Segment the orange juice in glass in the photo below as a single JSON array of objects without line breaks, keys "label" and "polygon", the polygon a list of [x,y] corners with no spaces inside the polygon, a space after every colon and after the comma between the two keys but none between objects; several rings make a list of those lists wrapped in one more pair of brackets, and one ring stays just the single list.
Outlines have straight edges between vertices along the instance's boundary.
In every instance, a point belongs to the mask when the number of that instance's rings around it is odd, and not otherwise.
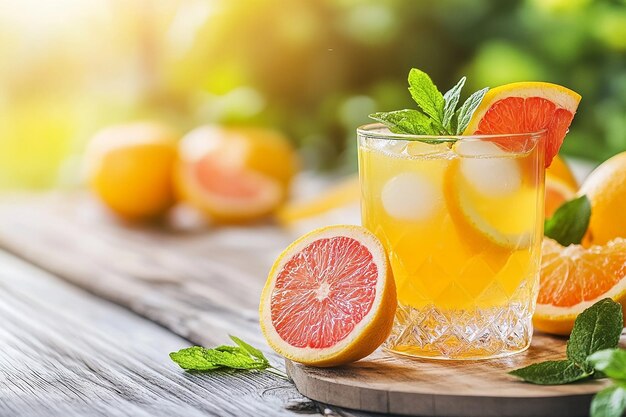
[{"label": "orange juice in glass", "polygon": [[448,359],[472,359],[500,357],[523,351],[529,346],[532,333],[531,320],[538,288],[543,221],[544,175],[544,132],[502,135],[464,136],[415,136],[391,133],[384,125],[372,124],[358,128],[359,166],[362,197],[362,224],[377,235],[387,250],[397,287],[398,305],[393,331],[383,347],[389,351],[412,356]]}]

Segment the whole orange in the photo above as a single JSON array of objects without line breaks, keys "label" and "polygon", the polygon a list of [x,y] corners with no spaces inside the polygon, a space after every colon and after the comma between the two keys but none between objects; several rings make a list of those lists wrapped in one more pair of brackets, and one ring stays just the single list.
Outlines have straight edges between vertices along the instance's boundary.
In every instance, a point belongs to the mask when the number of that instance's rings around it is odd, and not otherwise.
[{"label": "whole orange", "polygon": [[111,211],[126,220],[144,220],[151,219],[163,214],[174,202],[172,175],[176,154],[177,135],[167,126],[154,122],[139,122],[108,127],[97,132],[89,143],[86,152],[85,166],[89,183],[93,191]]}]

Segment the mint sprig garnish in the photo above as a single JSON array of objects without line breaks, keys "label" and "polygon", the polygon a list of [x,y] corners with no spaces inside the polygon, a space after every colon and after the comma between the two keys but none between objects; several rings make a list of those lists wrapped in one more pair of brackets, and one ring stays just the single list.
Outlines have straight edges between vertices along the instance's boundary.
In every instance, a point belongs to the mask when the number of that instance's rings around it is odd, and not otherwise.
[{"label": "mint sprig garnish", "polygon": [[623,328],[623,317],[622,306],[609,298],[604,298],[582,312],[575,321],[566,349],[567,359],[556,361],[548,361],[537,363],[509,372],[509,374],[520,378],[526,382],[544,385],[556,385],[565,384],[590,378],[598,378],[609,377],[614,381],[613,385],[597,393],[592,400],[590,412],[591,417],[620,417],[626,408],[626,350],[617,348]]},{"label": "mint sprig garnish", "polygon": [[623,327],[623,322],[622,309],[621,305],[608,298],[598,302],[577,317],[568,342],[566,352],[568,359],[592,373],[594,367],[587,362],[587,358],[594,353],[605,349],[614,348],[618,346],[619,341]]},{"label": "mint sprig garnish", "polygon": [[527,382],[546,385],[555,385],[564,384],[587,378],[593,375],[595,371],[594,367],[586,359],[595,352],[605,349],[617,347],[623,327],[622,306],[609,298],[604,298],[585,310],[577,317],[568,342],[566,351],[567,359],[562,361],[547,361],[534,364],[509,372],[510,374],[520,378]]},{"label": "mint sprig garnish", "polygon": [[591,417],[618,417],[622,416],[626,407],[626,350],[622,349],[606,349],[597,352],[589,356],[588,360],[595,369],[611,379],[613,384],[596,394],[592,401],[590,413]]},{"label": "mint sprig garnish", "polygon": [[489,88],[486,87],[482,89],[475,92],[471,95],[468,98],[461,107],[457,113],[458,113],[457,117],[458,123],[456,130],[456,134],[461,134],[466,129],[469,124],[474,113],[482,101]]},{"label": "mint sprig garnish", "polygon": [[407,109],[389,112],[380,112],[372,114],[369,117],[387,126],[391,132],[400,134],[421,135],[459,135],[467,128],[473,114],[480,104],[488,88],[485,88],[474,93],[468,98],[458,110],[457,109],[463,87],[466,81],[466,77],[462,77],[457,84],[444,94],[440,92],[429,76],[423,71],[413,68],[409,73],[408,81],[410,94],[417,105],[419,109]]},{"label": "mint sprig garnish", "polygon": [[557,209],[551,218],[547,219],[544,224],[544,235],[555,240],[563,246],[567,246],[573,244],[579,244],[582,240],[587,230],[589,224],[591,213],[591,203],[587,196],[584,195],[566,202]]},{"label": "mint sprig garnish", "polygon": [[214,348],[205,348],[198,346],[183,349],[169,354],[170,358],[182,368],[189,371],[210,371],[230,369],[236,370],[267,371],[285,378],[288,376],[272,365],[262,352],[240,339],[234,336],[229,336],[237,346],[220,345]]},{"label": "mint sprig garnish", "polygon": [[555,361],[546,361],[529,365],[529,366],[509,372],[509,374],[520,378],[527,382],[540,385],[559,385],[574,382],[588,377],[592,374],[571,360],[570,359]]}]

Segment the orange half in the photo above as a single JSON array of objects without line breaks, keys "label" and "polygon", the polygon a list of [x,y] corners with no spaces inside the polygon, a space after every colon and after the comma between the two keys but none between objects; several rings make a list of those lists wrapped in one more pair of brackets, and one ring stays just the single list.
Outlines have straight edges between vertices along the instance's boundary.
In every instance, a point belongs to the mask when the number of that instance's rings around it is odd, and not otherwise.
[{"label": "orange half", "polygon": [[625,306],[626,302],[626,239],[617,238],[605,245],[586,248],[580,245],[572,245],[565,247],[550,239],[544,238],[542,253],[542,263],[540,289],[533,321],[536,329],[550,333],[567,335],[571,332],[576,316],[599,300],[609,297]]}]

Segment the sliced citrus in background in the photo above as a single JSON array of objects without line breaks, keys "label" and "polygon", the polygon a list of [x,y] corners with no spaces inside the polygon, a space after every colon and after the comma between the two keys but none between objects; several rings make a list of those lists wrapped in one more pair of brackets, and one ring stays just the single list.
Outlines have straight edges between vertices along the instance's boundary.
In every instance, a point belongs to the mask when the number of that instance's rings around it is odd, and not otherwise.
[{"label": "sliced citrus in background", "polygon": [[586,195],[590,199],[591,207],[591,216],[588,231],[583,241],[583,245],[603,244],[617,237],[626,238],[626,151],[606,160],[588,176],[581,187],[579,194]]},{"label": "sliced citrus in background", "polygon": [[626,239],[618,238],[605,245],[586,248],[580,245],[571,245],[565,248],[549,238],[544,238],[542,253],[542,262],[540,286],[536,309],[533,318],[533,322],[536,329],[544,332],[562,335],[567,335],[571,332],[576,316],[599,300],[609,297],[626,307]]},{"label": "sliced citrus in background", "polygon": [[181,141],[179,147],[179,160],[176,171],[175,182],[179,195],[186,201],[216,222],[233,223],[240,223],[259,219],[275,211],[286,198],[289,184],[298,167],[298,159],[295,151],[286,138],[276,132],[264,129],[240,128],[228,128],[213,126],[203,126],[187,134]]},{"label": "sliced citrus in background", "polygon": [[545,181],[545,218],[550,218],[559,207],[564,203],[574,198],[576,194],[576,189],[571,187],[569,184],[556,177],[546,174]]},{"label": "sliced citrus in background", "polygon": [[260,303],[260,324],[268,343],[276,352],[289,359],[305,364],[317,366],[335,366],[358,360],[372,353],[388,336],[392,328],[396,307],[395,285],[384,248],[375,236],[365,228],[358,226],[331,226],[316,230],[301,237],[284,250],[273,265],[262,293]]},{"label": "sliced citrus in background", "polygon": [[[545,164],[547,168],[559,150],[576,111],[581,98],[579,94],[560,85],[542,82],[518,82],[496,87],[488,91],[464,132],[463,135],[482,134],[497,134],[530,133],[547,129],[546,138],[546,151]],[[508,140],[501,146],[511,146],[512,141]]]},{"label": "sliced citrus in background", "polygon": [[560,180],[566,184],[571,188],[577,190],[579,187],[579,185],[574,174],[566,161],[557,154],[554,158],[551,165],[546,169],[546,175]]},{"label": "sliced citrus in background", "polygon": [[126,220],[148,220],[163,214],[174,202],[174,195],[171,178],[176,157],[176,143],[178,136],[167,126],[154,122],[138,122],[108,127],[95,134],[88,144],[85,155],[84,166],[89,183],[93,191],[108,208],[116,214]]},{"label": "sliced citrus in background", "polygon": [[277,211],[276,216],[281,225],[290,227],[299,222],[311,220],[317,217],[322,216],[336,210],[345,209],[347,217],[353,217],[353,220],[359,220],[360,185],[358,175],[352,175],[334,183],[311,198],[302,201],[288,202]]}]

